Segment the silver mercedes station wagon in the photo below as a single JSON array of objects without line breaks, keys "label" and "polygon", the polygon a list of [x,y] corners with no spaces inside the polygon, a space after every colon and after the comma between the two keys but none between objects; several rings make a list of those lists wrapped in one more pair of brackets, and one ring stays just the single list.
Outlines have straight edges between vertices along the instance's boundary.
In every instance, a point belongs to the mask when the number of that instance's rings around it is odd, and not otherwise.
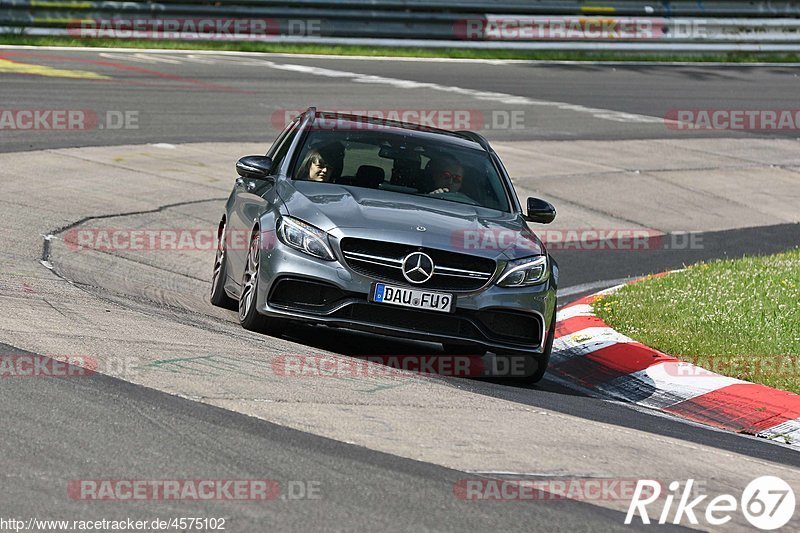
[{"label": "silver mercedes station wagon", "polygon": [[556,215],[553,206],[541,199],[529,198],[524,212],[505,169],[486,139],[472,131],[453,132],[383,119],[323,112],[310,108],[286,127],[265,156],[245,156],[235,164],[239,175],[221,216],[210,300],[215,305],[238,310],[239,321],[244,328],[278,336],[289,320],[443,344],[445,353],[516,354],[535,363],[524,379],[533,383],[543,377],[552,347],[555,322],[558,267],[527,223],[550,223]]}]

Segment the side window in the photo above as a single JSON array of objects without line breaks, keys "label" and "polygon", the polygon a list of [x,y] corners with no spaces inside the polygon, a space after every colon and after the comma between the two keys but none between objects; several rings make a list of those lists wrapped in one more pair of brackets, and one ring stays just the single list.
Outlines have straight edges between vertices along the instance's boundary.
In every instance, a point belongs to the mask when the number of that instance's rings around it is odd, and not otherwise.
[{"label": "side window", "polygon": [[292,122],[281,131],[274,142],[272,144],[269,149],[265,155],[271,157],[282,143],[284,139],[290,130],[294,128],[294,122]]},{"label": "side window", "polygon": [[273,160],[273,169],[279,169],[297,133],[298,126],[298,122],[293,122],[283,135],[276,142],[271,150],[271,156]]}]

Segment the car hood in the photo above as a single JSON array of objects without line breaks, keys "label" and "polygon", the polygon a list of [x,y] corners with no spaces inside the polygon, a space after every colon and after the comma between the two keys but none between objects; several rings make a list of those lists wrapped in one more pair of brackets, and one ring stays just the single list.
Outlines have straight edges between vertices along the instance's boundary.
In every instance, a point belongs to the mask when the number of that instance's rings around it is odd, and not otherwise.
[{"label": "car hood", "polygon": [[374,189],[304,181],[284,181],[279,184],[278,192],[289,215],[303,220],[337,237],[350,236],[403,243],[441,249],[493,258],[504,256],[509,259],[544,254],[545,250],[540,240],[528,227],[521,215],[439,199]]}]

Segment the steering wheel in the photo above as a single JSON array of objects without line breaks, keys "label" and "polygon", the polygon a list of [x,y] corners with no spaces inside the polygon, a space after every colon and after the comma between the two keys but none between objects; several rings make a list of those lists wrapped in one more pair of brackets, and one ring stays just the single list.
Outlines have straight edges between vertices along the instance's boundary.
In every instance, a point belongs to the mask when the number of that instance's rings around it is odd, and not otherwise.
[{"label": "steering wheel", "polygon": [[480,206],[481,204],[469,196],[463,193],[459,192],[444,192],[432,194],[433,196],[440,197],[461,203],[472,205]]}]

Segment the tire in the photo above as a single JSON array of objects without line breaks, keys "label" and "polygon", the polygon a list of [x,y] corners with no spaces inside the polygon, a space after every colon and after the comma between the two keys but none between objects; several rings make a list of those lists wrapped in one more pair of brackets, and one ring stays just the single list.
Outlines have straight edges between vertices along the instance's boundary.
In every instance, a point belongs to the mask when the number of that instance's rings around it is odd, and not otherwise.
[{"label": "tire", "polygon": [[238,306],[238,317],[240,323],[245,329],[270,334],[278,334],[282,328],[283,322],[279,319],[269,318],[257,312],[257,296],[260,265],[260,255],[261,247],[260,232],[257,228],[252,234],[244,269]]},{"label": "tire", "polygon": [[226,228],[224,220],[220,225],[218,232],[218,240],[211,283],[210,301],[212,305],[231,310],[237,310],[237,304],[235,300],[226,294],[224,286],[227,275],[226,253],[225,246],[225,234]]}]

